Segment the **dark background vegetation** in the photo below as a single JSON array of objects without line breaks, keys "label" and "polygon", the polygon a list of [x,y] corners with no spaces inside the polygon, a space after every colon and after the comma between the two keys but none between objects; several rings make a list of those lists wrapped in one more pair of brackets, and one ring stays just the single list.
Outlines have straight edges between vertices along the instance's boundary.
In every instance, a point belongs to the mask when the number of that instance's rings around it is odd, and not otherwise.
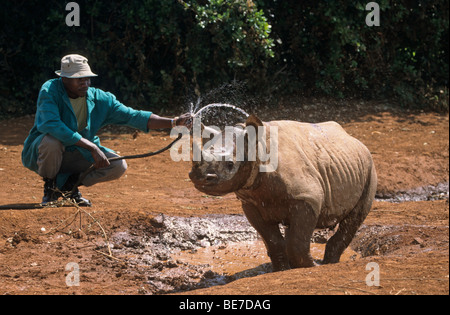
[{"label": "dark background vegetation", "polygon": [[165,110],[185,104],[189,95],[201,95],[218,86],[234,81],[245,82],[249,92],[258,95],[269,95],[273,98],[284,96],[325,96],[339,99],[354,98],[395,100],[404,107],[448,111],[449,0],[417,1],[400,0],[396,1],[379,0],[381,25],[372,27],[365,25],[367,1],[240,0],[173,0],[79,1],[81,22],[79,27],[68,27],[65,22],[67,1],[4,0],[1,4],[0,35],[0,118],[34,113],[36,100],[40,87],[46,80],[55,77],[54,71],[59,69],[61,56],[70,53],[78,53],[88,57],[92,70],[101,76],[93,80],[93,85],[112,92],[125,104],[142,109]]}]

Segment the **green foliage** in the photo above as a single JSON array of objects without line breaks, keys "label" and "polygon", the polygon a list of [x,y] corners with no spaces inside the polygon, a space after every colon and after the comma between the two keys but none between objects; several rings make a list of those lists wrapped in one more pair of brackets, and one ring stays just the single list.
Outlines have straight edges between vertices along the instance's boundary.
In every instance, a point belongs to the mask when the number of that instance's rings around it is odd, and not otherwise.
[{"label": "green foliage", "polygon": [[70,53],[78,53],[87,56],[93,70],[101,76],[93,80],[93,85],[112,92],[124,103],[137,108],[157,110],[183,103],[186,94],[193,89],[199,94],[233,80],[247,81],[250,90],[258,93],[318,95],[329,95],[336,97],[396,98],[404,105],[448,111],[448,31],[449,9],[447,0],[415,1],[402,0],[398,1],[379,0],[381,24],[378,28],[365,25],[367,1],[350,1],[246,0],[134,0],[117,2],[79,0],[81,27],[68,27],[65,23],[65,2],[56,0],[38,1],[17,0],[3,2],[0,23],[0,116],[34,113],[38,90],[46,80],[55,76],[54,71],[59,69],[61,56]]},{"label": "green foliage", "polygon": [[187,9],[191,9],[195,14],[195,18],[198,26],[212,35],[211,42],[219,47],[225,58],[226,63],[230,65],[232,69],[251,66],[257,64],[257,60],[262,56],[267,57],[274,57],[272,47],[274,46],[273,41],[269,36],[271,27],[268,23],[262,10],[257,10],[253,2],[244,0],[236,1],[212,0],[203,5],[198,4],[197,1],[193,1],[189,4],[182,2]]},{"label": "green foliage", "polygon": [[194,0],[187,2],[179,0],[186,10],[192,14],[194,25],[187,39],[188,44],[187,63],[193,74],[192,80],[207,88],[211,88],[236,77],[250,80],[257,76],[264,76],[263,72],[267,67],[267,61],[274,56],[273,49],[273,40],[269,37],[271,28],[262,10],[258,10],[256,6],[252,1],[242,0],[228,1],[220,0],[200,1]]},{"label": "green foliage", "polygon": [[0,116],[9,113],[18,115],[33,112],[38,91],[42,83],[54,76],[53,71],[59,69],[60,58],[67,53],[78,53],[87,56],[94,72],[100,74],[99,78],[93,80],[93,85],[114,92],[124,103],[138,108],[159,109],[175,104],[191,89],[204,91],[228,81],[232,78],[249,79],[256,75],[262,75],[260,69],[266,69],[267,61],[273,56],[272,41],[269,37],[270,27],[263,13],[250,1],[209,1],[202,4],[198,1],[183,2],[179,1],[140,0],[116,2],[104,1],[79,1],[81,21],[81,27],[68,27],[65,23],[65,2],[53,1],[32,1],[6,2],[2,9],[1,56],[0,67],[7,76],[2,76],[0,83]]},{"label": "green foliage", "polygon": [[[406,106],[430,107],[434,109],[445,108],[445,98],[441,92],[448,89],[448,34],[449,12],[448,1],[443,0],[427,1],[394,1],[382,0],[376,1],[380,8],[380,26],[368,27],[365,22],[366,15],[370,12],[364,8],[369,1],[318,1],[314,2],[300,1],[285,1],[259,0],[259,5],[274,19],[269,22],[274,26],[272,35],[281,44],[276,47],[275,54],[277,58],[274,63],[280,69],[286,69],[284,77],[289,77],[292,87],[299,87],[307,94],[325,94],[337,97],[369,97],[396,98]],[[429,102],[430,95],[438,97],[443,105],[436,106]],[[448,111],[448,97],[446,106]]]}]

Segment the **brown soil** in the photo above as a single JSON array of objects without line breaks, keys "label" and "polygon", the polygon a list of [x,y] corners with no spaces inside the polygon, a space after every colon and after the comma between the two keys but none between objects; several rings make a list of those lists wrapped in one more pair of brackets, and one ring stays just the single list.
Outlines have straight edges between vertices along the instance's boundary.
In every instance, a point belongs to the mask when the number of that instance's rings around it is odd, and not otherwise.
[{"label": "brown soil", "polygon": [[[154,216],[160,213],[169,216],[201,216],[209,214],[242,214],[240,204],[233,194],[218,198],[213,198],[196,191],[189,179],[190,164],[186,162],[173,162],[166,152],[154,157],[128,161],[129,168],[125,176],[117,181],[81,189],[84,196],[92,200],[94,206],[71,222],[78,208],[67,207],[25,210],[0,209],[0,294],[143,294],[152,292],[149,282],[150,267],[127,263],[127,257],[107,258],[102,227],[108,236],[121,231],[154,229]],[[217,286],[186,292],[194,294],[449,294],[449,205],[447,200],[395,203],[375,202],[372,210],[351,246],[358,254],[337,264],[258,275],[244,276],[223,286]],[[399,110],[377,103],[354,102],[349,107],[338,105],[326,106],[320,101],[309,102],[303,109],[284,104],[274,111],[266,110],[259,115],[265,120],[290,118],[305,121],[337,120],[347,131],[367,145],[374,157],[379,177],[378,195],[386,195],[426,185],[435,185],[449,181],[449,115]],[[40,203],[43,183],[39,176],[22,166],[20,156],[24,140],[33,123],[32,116],[0,121],[0,205]],[[206,258],[216,273],[220,268],[226,274],[241,273],[264,266],[269,261],[258,243],[248,243],[233,251],[233,246],[199,250],[200,257],[187,253],[178,253],[177,259],[185,259],[194,264]],[[109,129],[101,133],[102,144],[118,151],[124,155],[154,151],[168,144],[171,140],[166,132],[134,133],[131,129]],[[370,261],[378,263],[380,270],[380,286],[367,286],[365,280],[370,271],[365,268]],[[66,271],[66,265],[70,262],[78,263],[80,270],[80,286],[66,286],[66,278],[71,270]],[[232,269],[229,264],[235,260],[238,267]]]}]

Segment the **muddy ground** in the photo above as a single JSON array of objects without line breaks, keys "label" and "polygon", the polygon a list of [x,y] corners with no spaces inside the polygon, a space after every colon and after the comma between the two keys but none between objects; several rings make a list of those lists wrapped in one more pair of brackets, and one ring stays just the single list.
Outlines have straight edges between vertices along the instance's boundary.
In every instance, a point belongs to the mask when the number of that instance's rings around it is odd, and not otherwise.
[{"label": "muddy ground", "polygon": [[[340,122],[348,132],[366,144],[372,153],[377,167],[379,180],[377,199],[369,215],[340,263],[310,268],[271,273],[270,261],[256,233],[243,216],[239,201],[232,195],[221,197],[207,196],[195,190],[188,176],[190,164],[186,162],[173,162],[168,152],[150,158],[128,161],[129,168],[125,176],[117,181],[81,189],[84,196],[92,200],[94,207],[80,210],[72,206],[45,209],[11,210],[6,205],[39,203],[42,197],[43,183],[39,176],[23,167],[20,158],[23,142],[33,122],[33,116],[0,121],[0,231],[0,294],[233,294],[449,294],[449,211],[448,198],[449,164],[449,116],[432,113],[401,110],[385,102],[351,101],[349,105],[318,100],[282,101],[275,110],[262,107],[252,111],[265,120],[286,119],[313,122],[332,120]],[[101,134],[102,144],[124,155],[153,151],[167,145],[170,140],[167,132],[136,133],[128,128],[107,128]],[[319,260],[323,252],[323,243],[333,231],[321,230],[314,234],[313,256]],[[380,275],[380,286],[367,286],[366,278],[373,269],[366,270],[367,263],[378,263]],[[79,267],[79,285],[74,287],[73,266]]]}]

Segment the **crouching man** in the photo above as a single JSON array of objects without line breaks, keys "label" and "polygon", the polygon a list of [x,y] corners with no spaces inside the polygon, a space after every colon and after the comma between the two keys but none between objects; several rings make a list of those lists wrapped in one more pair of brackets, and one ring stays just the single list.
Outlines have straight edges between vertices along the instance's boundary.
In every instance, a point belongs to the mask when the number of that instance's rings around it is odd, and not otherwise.
[{"label": "crouching man", "polygon": [[[55,72],[59,77],[48,81],[43,84],[38,97],[35,121],[34,125],[25,141],[22,156],[23,165],[43,177],[44,183],[44,195],[42,201],[43,205],[55,201],[61,196],[61,192],[71,192],[78,180],[80,174],[94,164],[96,169],[87,175],[81,184],[85,186],[91,186],[97,183],[114,180],[120,178],[128,167],[124,160],[109,162],[108,159],[119,156],[110,149],[101,146],[97,133],[104,125],[125,125],[147,132],[151,129],[170,128],[177,126],[190,126],[190,114],[185,114],[178,118],[166,118],[158,116],[148,111],[135,110],[120,103],[113,94],[91,87],[90,78],[98,76],[92,72],[87,59],[81,55],[72,54],[61,58],[61,69]],[[77,187],[69,197],[82,206],[91,206],[91,202],[83,197]]]}]

